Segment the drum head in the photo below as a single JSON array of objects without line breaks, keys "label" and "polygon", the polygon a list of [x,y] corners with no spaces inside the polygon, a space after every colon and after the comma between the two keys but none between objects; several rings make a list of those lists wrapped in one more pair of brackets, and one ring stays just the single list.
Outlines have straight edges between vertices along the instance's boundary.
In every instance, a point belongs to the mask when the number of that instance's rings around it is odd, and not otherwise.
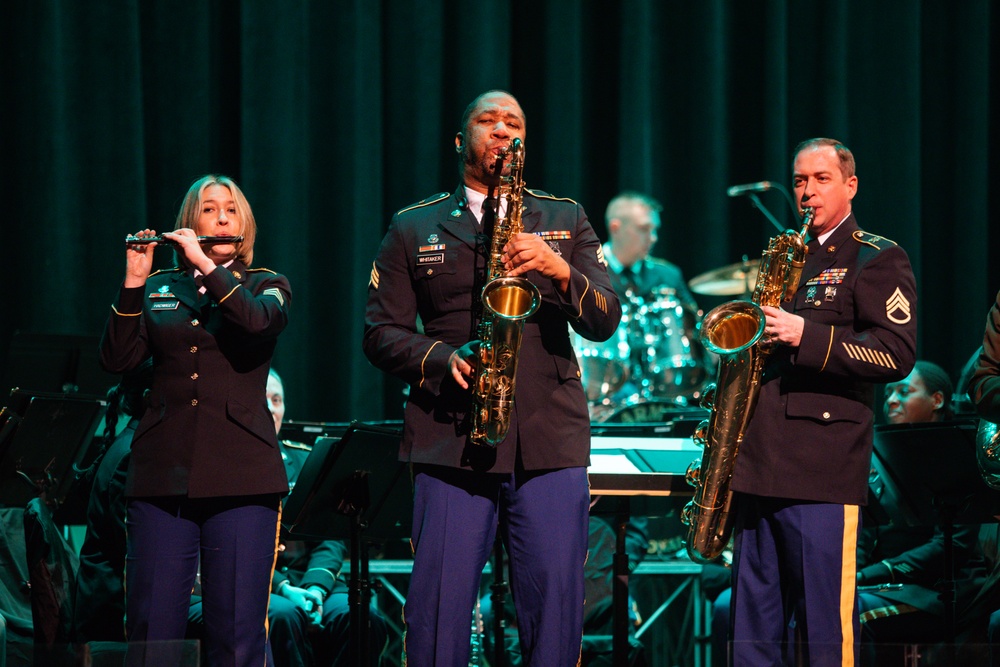
[{"label": "drum head", "polygon": [[640,324],[645,394],[651,397],[670,399],[686,397],[695,399],[709,377],[709,365],[707,355],[699,340],[700,324],[700,313],[679,301],[671,288],[659,292],[639,309],[637,319]]},{"label": "drum head", "polygon": [[701,415],[702,410],[695,410],[675,401],[665,400],[644,400],[621,406],[603,415],[598,421],[602,423],[651,423],[666,422],[681,417],[688,417],[693,414]]}]

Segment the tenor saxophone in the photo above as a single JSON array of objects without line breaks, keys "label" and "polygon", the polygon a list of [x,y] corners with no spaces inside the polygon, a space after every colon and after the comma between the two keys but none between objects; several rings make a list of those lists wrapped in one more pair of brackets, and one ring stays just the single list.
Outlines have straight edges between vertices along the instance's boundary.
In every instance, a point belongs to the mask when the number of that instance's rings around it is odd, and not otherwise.
[{"label": "tenor saxophone", "polygon": [[695,488],[694,499],[683,508],[681,519],[688,528],[686,548],[692,559],[707,562],[716,559],[727,546],[733,529],[731,480],[740,444],[757,402],[764,363],[772,348],[761,341],[767,320],[760,306],[776,307],[793,300],[806,258],[805,236],[814,216],[813,209],[806,208],[800,231],[788,230],[771,239],[762,256],[751,301],[733,300],[717,307],[704,316],[700,337],[702,345],[720,357],[716,382],[706,389],[702,405],[711,410],[709,418],[699,424],[691,438],[704,448],[702,457],[691,464],[686,473],[686,481]]},{"label": "tenor saxophone", "polygon": [[[501,176],[497,200],[497,217],[490,243],[486,282],[481,294],[483,313],[477,333],[480,342],[475,380],[472,387],[472,422],[470,436],[473,443],[495,448],[505,437],[509,428],[514,399],[516,369],[525,320],[536,312],[542,300],[538,288],[525,278],[508,276],[501,258],[504,247],[512,236],[522,232],[524,145],[518,137],[510,145],[497,159],[497,173],[502,170],[503,161],[510,155],[509,176]],[[506,202],[506,212],[501,216],[501,201]]]}]

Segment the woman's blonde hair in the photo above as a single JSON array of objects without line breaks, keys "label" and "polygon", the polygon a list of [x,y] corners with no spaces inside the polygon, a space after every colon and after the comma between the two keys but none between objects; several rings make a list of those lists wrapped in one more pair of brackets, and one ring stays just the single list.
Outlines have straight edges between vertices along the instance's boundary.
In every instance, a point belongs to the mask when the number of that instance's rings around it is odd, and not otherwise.
[{"label": "woman's blonde hair", "polygon": [[197,179],[190,187],[184,198],[175,223],[175,230],[185,228],[194,228],[201,209],[203,193],[207,188],[216,185],[226,187],[231,192],[236,206],[241,228],[240,232],[244,240],[236,244],[237,258],[247,267],[251,266],[253,258],[253,251],[256,234],[256,224],[250,205],[242,191],[232,179],[226,176],[210,174]]}]

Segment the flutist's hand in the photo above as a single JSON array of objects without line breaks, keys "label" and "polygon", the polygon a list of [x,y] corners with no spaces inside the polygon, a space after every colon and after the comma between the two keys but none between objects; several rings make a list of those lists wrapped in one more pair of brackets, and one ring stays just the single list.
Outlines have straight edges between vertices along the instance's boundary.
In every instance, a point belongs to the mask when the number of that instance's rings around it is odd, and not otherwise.
[{"label": "flutist's hand", "polygon": [[568,288],[571,275],[569,264],[559,255],[538,235],[526,233],[521,233],[513,236],[504,247],[504,252],[501,259],[507,271],[507,276],[515,276],[522,275],[532,270],[536,271],[547,277],[551,278],[559,291],[565,293]]},{"label": "flutist's hand", "polygon": [[[157,243],[126,245],[126,273],[124,286],[128,288],[140,287],[144,285],[152,269],[153,253]],[[138,232],[135,236],[148,237],[157,235],[155,230],[146,229]]]},{"label": "flutist's hand", "polygon": [[464,389],[468,389],[469,385],[466,378],[472,378],[477,363],[480,340],[475,340],[467,343],[460,348],[453,352],[449,359],[449,368],[451,375],[458,385]]},{"label": "flutist's hand", "polygon": [[767,306],[761,306],[766,318],[764,336],[766,344],[775,345],[781,344],[796,347],[800,346],[804,325],[804,319],[800,316],[784,311],[779,308]]},{"label": "flutist's hand", "polygon": [[176,249],[187,264],[199,270],[202,274],[207,275],[216,268],[216,263],[206,255],[204,250],[198,240],[196,232],[190,228],[182,228],[163,234],[164,238],[169,238],[177,243]]}]

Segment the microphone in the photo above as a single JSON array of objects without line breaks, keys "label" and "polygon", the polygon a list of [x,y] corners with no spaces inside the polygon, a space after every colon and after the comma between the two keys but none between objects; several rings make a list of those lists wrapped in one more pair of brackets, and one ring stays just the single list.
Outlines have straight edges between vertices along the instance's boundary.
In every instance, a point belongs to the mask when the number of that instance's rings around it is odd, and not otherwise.
[{"label": "microphone", "polygon": [[736,185],[732,186],[727,189],[727,195],[730,197],[735,197],[750,193],[765,192],[775,187],[775,184],[770,181],[761,181],[753,183],[741,185]]}]

